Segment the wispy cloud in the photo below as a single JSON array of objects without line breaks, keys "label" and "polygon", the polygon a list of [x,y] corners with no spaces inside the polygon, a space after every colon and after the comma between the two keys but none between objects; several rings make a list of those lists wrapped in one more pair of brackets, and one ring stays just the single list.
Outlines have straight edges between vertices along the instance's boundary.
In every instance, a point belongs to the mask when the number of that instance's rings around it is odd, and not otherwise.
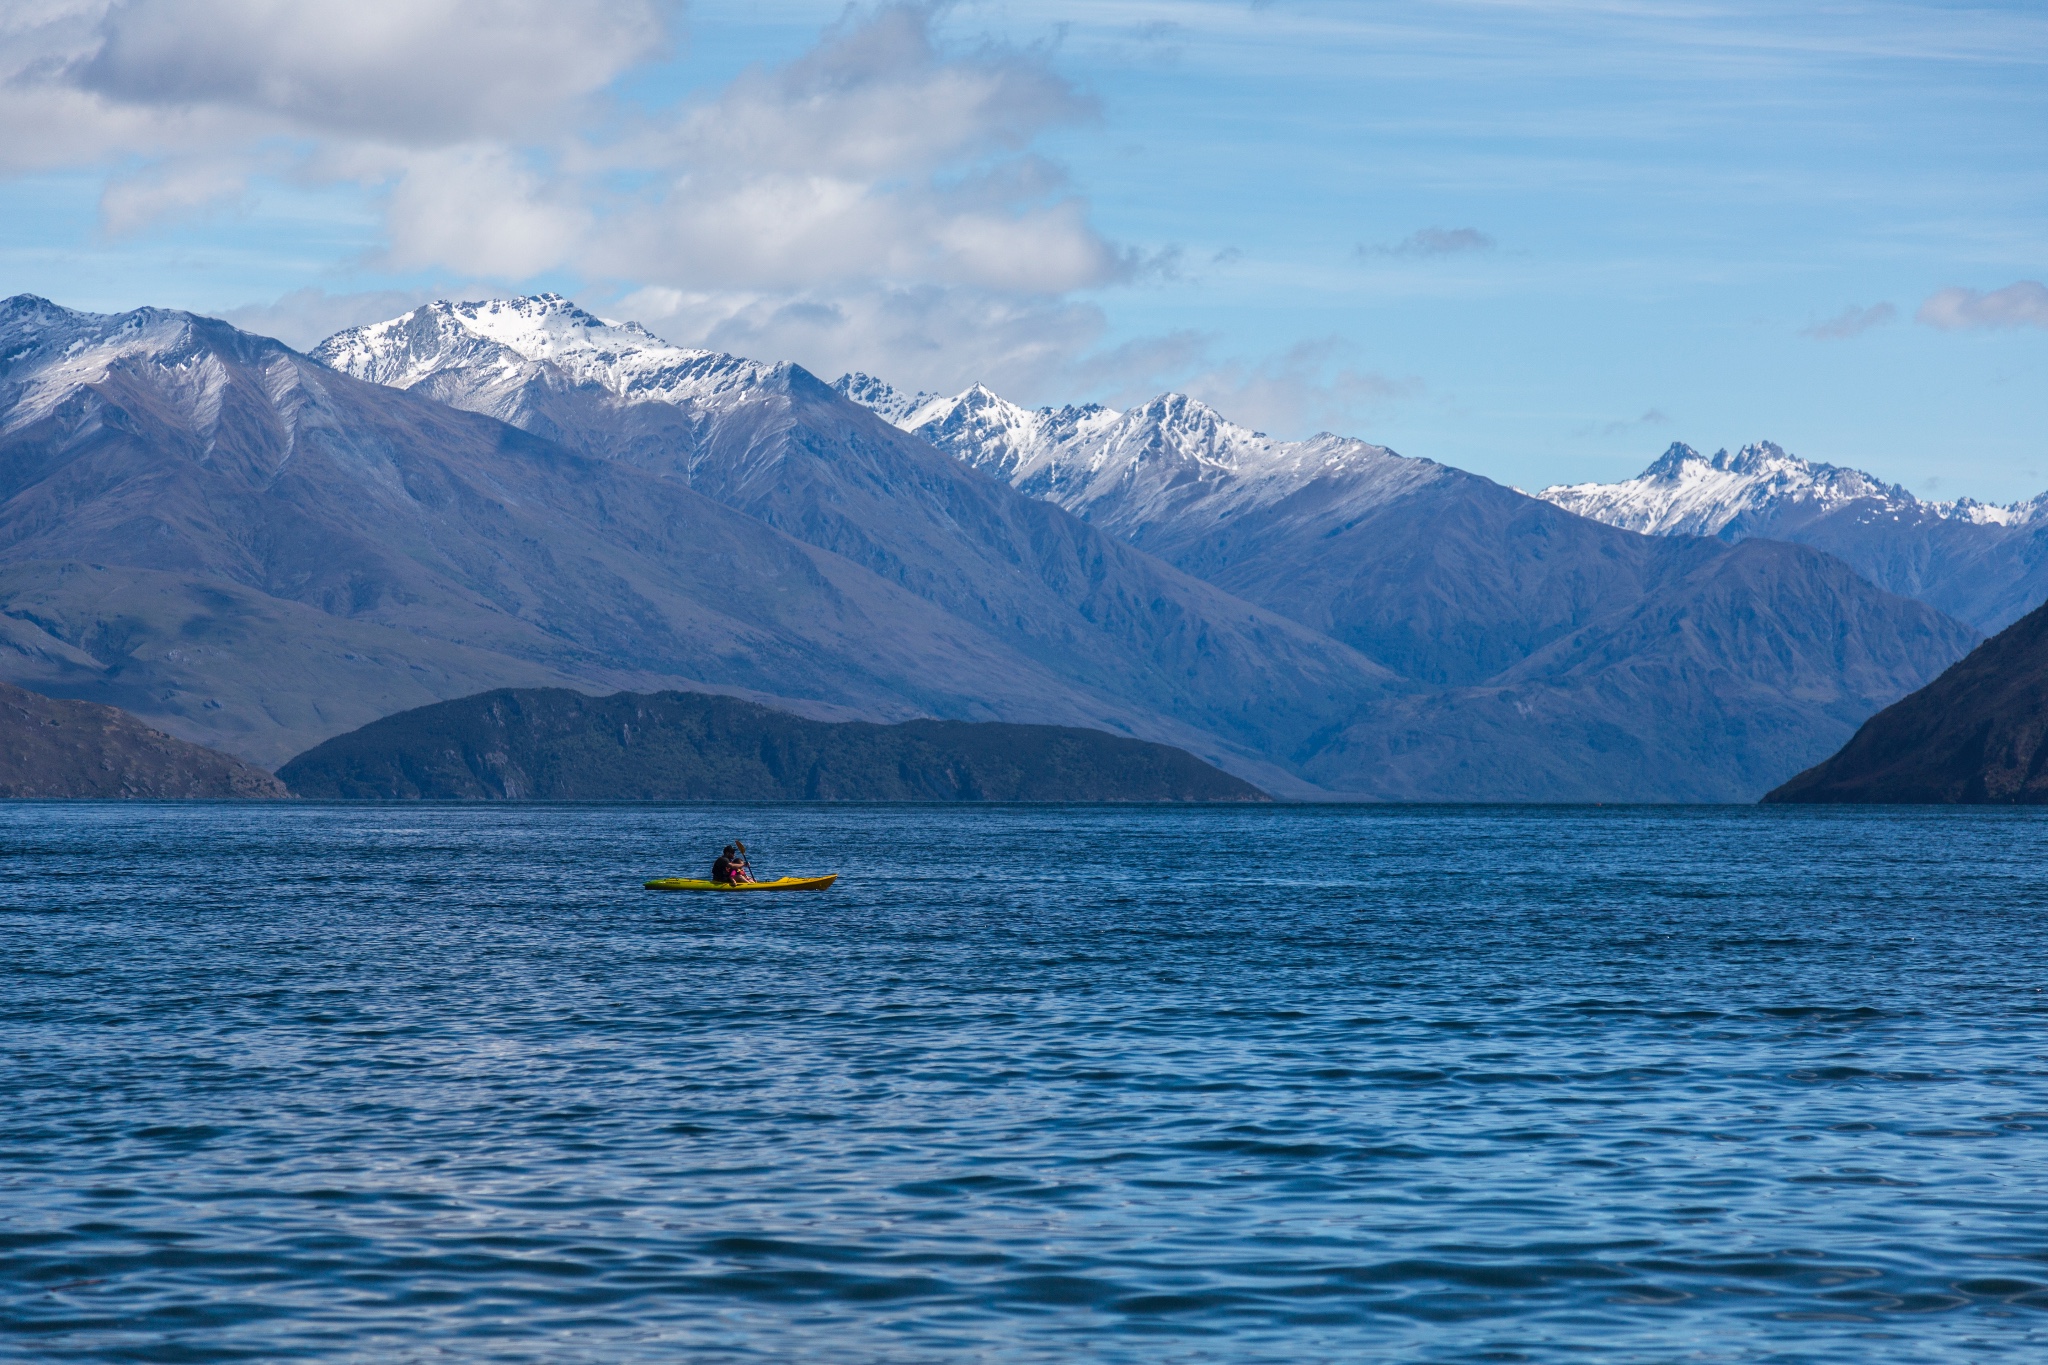
[{"label": "wispy cloud", "polygon": [[1942,289],[1923,302],[1916,315],[1919,322],[1944,330],[1997,329],[2030,326],[2048,328],[2048,286],[2038,281],[2022,280],[1995,290],[1984,292],[1957,287]]},{"label": "wispy cloud", "polygon": [[443,285],[411,290],[380,290],[334,294],[318,287],[300,288],[272,302],[224,310],[218,315],[244,330],[278,339],[299,350],[307,350],[337,331],[391,318],[435,299],[488,297],[491,291],[487,287]]},{"label": "wispy cloud", "polygon": [[[1178,357],[1189,368],[1169,380],[1172,386],[1202,400],[1235,422],[1284,435],[1299,435],[1326,428],[1351,433],[1386,405],[1420,396],[1426,387],[1418,377],[1389,375],[1341,362],[1347,343],[1335,337],[1302,341],[1282,352],[1259,359],[1211,361],[1187,352]],[[1118,401],[1134,401],[1150,395],[1129,384]]]},{"label": "wispy cloud", "polygon": [[1581,439],[1609,439],[1630,434],[1643,429],[1670,425],[1672,418],[1666,413],[1654,406],[1633,419],[1589,423],[1573,429],[1572,435]]},{"label": "wispy cloud", "polygon": [[1430,226],[1418,230],[1398,242],[1378,244],[1359,244],[1355,253],[1361,257],[1437,257],[1490,251],[1497,245],[1493,237],[1473,227],[1446,228],[1439,226]]},{"label": "wispy cloud", "polygon": [[1869,307],[1850,305],[1831,318],[1801,330],[1800,335],[1809,339],[1824,340],[1841,340],[1854,337],[1873,328],[1890,324],[1897,318],[1897,309],[1890,302],[1881,302]]}]

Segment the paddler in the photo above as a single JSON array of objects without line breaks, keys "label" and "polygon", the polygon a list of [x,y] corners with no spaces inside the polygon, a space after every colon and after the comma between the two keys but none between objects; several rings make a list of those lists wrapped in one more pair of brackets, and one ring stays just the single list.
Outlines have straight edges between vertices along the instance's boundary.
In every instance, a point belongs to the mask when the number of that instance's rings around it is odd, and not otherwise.
[{"label": "paddler", "polygon": [[712,865],[711,880],[714,884],[723,885],[731,884],[734,879],[733,872],[735,861],[735,849],[733,845],[727,845]]},{"label": "paddler", "polygon": [[729,880],[734,883],[747,883],[753,881],[744,843],[735,840],[737,853],[729,867]]}]

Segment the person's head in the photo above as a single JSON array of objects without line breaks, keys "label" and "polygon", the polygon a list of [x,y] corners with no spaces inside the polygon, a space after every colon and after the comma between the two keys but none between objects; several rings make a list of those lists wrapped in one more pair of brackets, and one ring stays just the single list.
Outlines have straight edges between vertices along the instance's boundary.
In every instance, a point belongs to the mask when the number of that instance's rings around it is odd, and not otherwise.
[{"label": "person's head", "polygon": [[734,846],[729,844],[723,848],[723,854],[728,857],[734,856],[735,850]]}]

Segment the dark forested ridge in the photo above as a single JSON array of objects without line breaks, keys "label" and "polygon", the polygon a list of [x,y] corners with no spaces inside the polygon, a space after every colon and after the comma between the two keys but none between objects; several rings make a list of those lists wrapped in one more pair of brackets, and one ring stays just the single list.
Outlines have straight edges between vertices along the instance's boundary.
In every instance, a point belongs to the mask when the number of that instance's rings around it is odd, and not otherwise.
[{"label": "dark forested ridge", "polygon": [[167,735],[116,708],[88,702],[54,699],[0,682],[0,799],[136,798],[281,798],[287,794],[279,779],[238,759]]},{"label": "dark forested ridge", "polygon": [[924,720],[896,724],[819,722],[726,696],[679,692],[592,696],[565,689],[500,689],[402,712],[325,742],[285,764],[278,774],[296,795],[312,798],[394,800],[1191,802],[1268,800],[1260,790],[1175,748],[1081,728]]},{"label": "dark forested ridge", "polygon": [[1767,794],[1770,803],[1970,804],[2048,804],[2048,606],[2042,606],[1987,641],[1931,683],[1869,719],[1839,753]]}]

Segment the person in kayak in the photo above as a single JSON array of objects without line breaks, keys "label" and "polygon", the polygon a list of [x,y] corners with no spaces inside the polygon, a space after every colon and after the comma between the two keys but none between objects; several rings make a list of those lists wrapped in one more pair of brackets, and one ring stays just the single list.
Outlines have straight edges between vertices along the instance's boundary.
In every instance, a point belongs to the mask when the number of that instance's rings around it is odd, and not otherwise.
[{"label": "person in kayak", "polygon": [[733,873],[735,850],[732,845],[727,845],[712,865],[711,880],[714,884],[723,885],[730,884],[733,880]]},{"label": "person in kayak", "polygon": [[744,843],[735,840],[737,852],[729,868],[730,880],[734,883],[749,883],[754,882]]}]

